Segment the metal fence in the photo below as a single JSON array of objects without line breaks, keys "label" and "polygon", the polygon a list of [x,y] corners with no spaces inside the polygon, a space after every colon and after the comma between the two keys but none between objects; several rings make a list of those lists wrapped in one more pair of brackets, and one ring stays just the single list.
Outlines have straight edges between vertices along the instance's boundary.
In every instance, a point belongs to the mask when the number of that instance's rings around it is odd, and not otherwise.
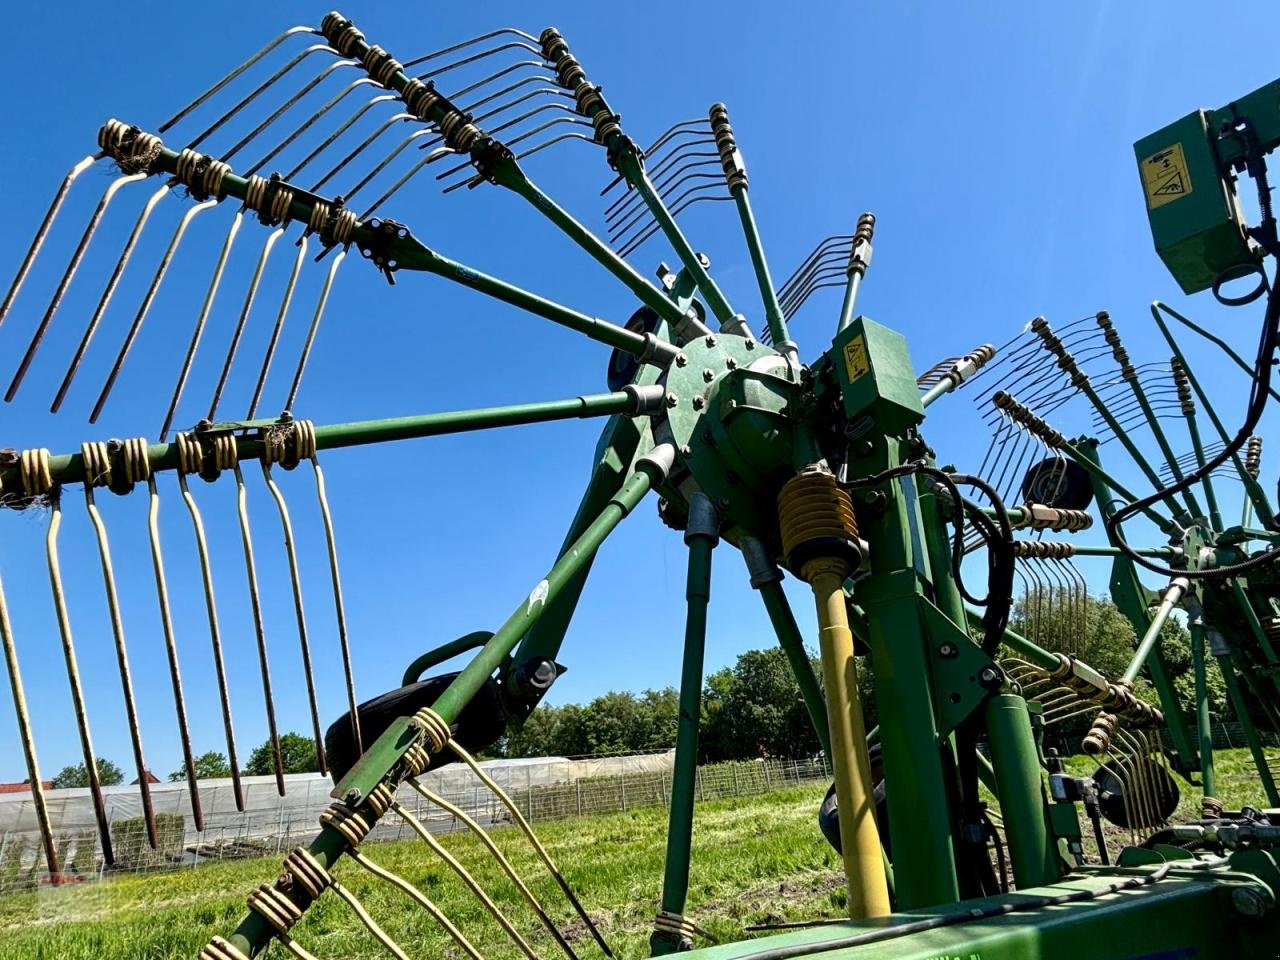
[{"label": "metal fence", "polygon": [[[102,859],[96,830],[71,813],[79,791],[65,791],[67,822],[54,828],[66,879],[84,883],[122,872],[187,869],[222,860],[281,853],[316,835],[319,813],[331,801],[329,780],[308,774],[291,779],[285,798],[277,794],[273,777],[246,784],[249,812],[225,811],[218,781],[200,785],[207,825],[198,833],[179,809],[186,787],[173,784],[163,808],[156,816],[159,844],[153,849],[148,842],[142,817],[122,801],[110,825],[116,865],[108,869]],[[558,758],[485,764],[488,774],[500,783],[526,818],[535,823],[666,805],[670,800],[672,754],[569,760]],[[824,758],[805,760],[754,760],[703,766],[697,772],[696,796],[701,801],[765,793],[785,787],[829,781],[831,773]],[[35,887],[48,881],[37,833],[18,814],[16,827],[0,831],[0,891]],[[430,772],[428,787],[486,827],[499,827],[511,822],[508,810],[460,764]],[[467,828],[449,813],[426,802],[416,791],[404,786],[397,799],[435,834]],[[371,833],[371,842],[413,837],[413,832],[400,818],[387,817]]]}]

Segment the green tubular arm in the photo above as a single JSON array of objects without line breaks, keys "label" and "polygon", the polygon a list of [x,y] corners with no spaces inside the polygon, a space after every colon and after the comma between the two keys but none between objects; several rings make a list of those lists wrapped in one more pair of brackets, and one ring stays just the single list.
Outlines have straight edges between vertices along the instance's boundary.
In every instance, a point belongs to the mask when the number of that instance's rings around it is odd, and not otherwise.
[{"label": "green tubular arm", "polygon": [[[1169,466],[1176,481],[1182,482],[1184,476],[1173,451],[1145,392],[1137,376],[1126,378],[1132,392],[1138,402],[1148,426]],[[1183,497],[1190,514],[1194,517],[1202,516],[1202,511],[1191,486],[1183,491]]]},{"label": "green tubular arm", "polygon": [[[1222,442],[1227,445],[1231,439],[1217,414],[1213,405],[1205,393],[1162,316],[1162,310],[1185,324],[1188,320],[1159,301],[1154,301],[1150,309],[1156,323],[1176,359],[1182,364],[1189,382],[1214,426]],[[1265,493],[1255,478],[1249,475],[1237,453],[1231,458],[1254,509],[1266,526],[1275,519],[1275,513]]]},{"label": "green tubular arm", "polygon": [[525,199],[553,223],[572,240],[624,284],[645,305],[653,309],[664,319],[676,326],[684,320],[684,314],[665,296],[598,237],[558,204],[527,177],[514,158],[508,157],[493,163],[490,173],[494,182],[511,190]]},{"label": "green tubular arm", "polygon": [[[521,638],[545,611],[573,575],[652,488],[663,481],[674,459],[675,450],[664,443],[639,462],[636,470],[584,532],[572,549],[554,564],[546,576],[484,646],[436,701],[433,708],[447,723],[452,721],[509,654]],[[248,956],[253,956],[266,947],[274,936],[274,929],[258,913],[250,912],[228,940]],[[385,778],[409,745],[404,728],[392,725],[366,752],[366,757],[377,759],[379,779]],[[326,870],[334,865],[347,848],[347,841],[327,824],[307,848]]]},{"label": "green tubular arm", "polygon": [[[662,397],[661,387],[629,387],[622,391],[552,401],[341,424],[315,426],[316,449],[322,450],[558,420],[641,413],[656,408]],[[51,472],[55,483],[76,483],[84,480],[83,455],[76,453],[50,457]],[[179,465],[178,443],[149,444],[148,459],[152,471],[175,470]],[[254,459],[262,455],[263,443],[258,436],[236,435],[235,440],[239,460]],[[0,490],[10,494],[22,492],[20,469],[12,466],[0,471]],[[280,421],[260,420],[214,425],[212,432],[280,426]]]},{"label": "green tubular arm", "polygon": [[1134,683],[1157,643],[1160,633],[1173,609],[1188,591],[1189,582],[1186,578],[1178,577],[1172,580],[1165,591],[1157,608],[1143,634],[1133,656],[1122,676],[1122,682]]},{"label": "green tubular arm", "polygon": [[644,169],[638,149],[629,140],[614,153],[617,168],[629,185],[635,188],[706,300],[709,307],[721,324],[729,322],[734,317],[734,311],[657,193]]},{"label": "green tubular arm", "polygon": [[[1159,698],[1177,757],[1179,772],[1186,773],[1197,755],[1160,650],[1157,643],[1152,655],[1147,658],[1145,664]],[[1136,566],[1129,557],[1121,555],[1113,558],[1109,586],[1112,600],[1130,622],[1139,637],[1144,637],[1152,620],[1148,610],[1150,591],[1141,583]],[[1098,472],[1091,471],[1091,477],[1100,514],[1105,522],[1115,511],[1114,492],[1129,496],[1124,491],[1109,484],[1100,469],[1096,444],[1091,441],[1086,445],[1087,451],[1076,448],[1085,459],[1099,468]]]}]

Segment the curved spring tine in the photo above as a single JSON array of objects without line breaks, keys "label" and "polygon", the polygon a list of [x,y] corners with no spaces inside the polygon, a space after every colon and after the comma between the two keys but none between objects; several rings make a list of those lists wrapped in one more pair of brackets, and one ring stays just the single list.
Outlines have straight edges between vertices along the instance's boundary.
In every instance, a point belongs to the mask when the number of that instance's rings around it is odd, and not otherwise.
[{"label": "curved spring tine", "polygon": [[[406,122],[416,120],[415,115],[403,112],[399,112],[385,119],[352,150],[310,188],[311,192],[316,193],[331,179],[354,160],[358,155],[375,141],[385,132],[398,122]],[[411,135],[410,140],[431,132],[430,128],[424,128],[417,130]],[[402,149],[405,144],[401,144],[396,150]]]},{"label": "curved spring tine", "polygon": [[126,359],[155,298],[180,243],[194,217],[218,205],[218,200],[208,199],[187,210],[182,217],[158,266],[149,287],[112,365],[89,418],[90,423],[96,423]]},{"label": "curved spring tine", "polygon": [[220,251],[211,280],[199,313],[165,417],[159,437],[162,443],[167,436],[183,392],[209,315],[219,288],[230,252],[244,218],[243,207],[233,219]]},{"label": "curved spring tine", "polygon": [[[644,222],[646,218],[644,214],[649,213],[647,206],[643,211],[634,216],[625,224],[616,225],[611,229],[610,243],[617,242],[621,237],[635,229],[637,225]],[[712,186],[718,185],[723,179],[723,172],[714,173],[689,172],[671,184],[669,189],[673,191],[682,184],[692,180],[708,180],[713,181]],[[701,162],[692,166],[720,165],[718,160]]]},{"label": "curved spring tine", "polygon": [[124,270],[128,263],[144,228],[155,207],[170,191],[172,185],[166,184],[153,193],[146,203],[128,238],[100,300],[92,315],[50,407],[50,413],[57,413],[62,404],[104,313],[114,294]]},{"label": "curved spring tine", "polygon": [[531,83],[540,82],[548,85],[544,91],[573,100],[573,95],[558,85],[555,77],[545,74],[532,74],[504,87],[497,91],[462,107],[462,112],[471,113],[501,97]]},{"label": "curved spring tine", "polygon": [[314,735],[318,769],[321,774],[328,774],[327,760],[323,743],[323,732],[320,721],[308,632],[303,602],[301,580],[297,559],[296,546],[291,520],[286,501],[273,476],[271,466],[264,457],[260,462],[265,483],[276,505],[279,516],[289,572],[305,681]]},{"label": "curved spring tine", "polygon": [[76,179],[96,161],[106,156],[105,152],[88,155],[72,167],[60,185],[7,292],[4,300],[0,305],[0,324],[2,324],[29,272],[65,199]]},{"label": "curved spring tine", "polygon": [[228,163],[237,153],[256,138],[303,98],[333,73],[344,68],[361,66],[356,60],[339,60],[327,66],[315,75],[296,92],[219,158]]},{"label": "curved spring tine", "polygon": [[268,43],[248,59],[232,70],[212,86],[169,119],[159,126],[157,133],[163,134],[170,128],[206,102],[262,59],[289,38],[300,33],[319,35],[319,31],[309,26],[299,25],[288,29]]},{"label": "curved spring tine", "polygon": [[312,320],[295,372],[286,401],[282,409],[287,410],[293,409],[294,404],[311,350],[338,270],[346,256],[347,251],[344,247],[331,263],[319,296]]},{"label": "curved spring tine", "polygon": [[813,262],[825,255],[832,245],[839,243],[844,245],[846,250],[852,245],[853,237],[846,235],[834,235],[823,239],[792,273],[779,289],[779,295],[795,284],[797,278],[808,269]]},{"label": "curved spring tine", "polygon": [[385,102],[398,101],[399,97],[389,94],[371,98],[363,104],[325,139],[309,153],[296,165],[281,178],[287,181],[292,181],[303,169],[320,155],[371,109],[378,104]]},{"label": "curved spring tine", "polygon": [[306,257],[308,248],[308,238],[305,233],[297,244],[298,251],[282,297],[281,303],[263,360],[259,375],[249,407],[246,419],[254,418],[273,359],[296,286],[297,280]]},{"label": "curved spring tine", "polygon": [[144,757],[137,711],[113,567],[105,525],[97,508],[94,496],[94,483],[87,476],[84,488],[87,509],[96,537],[118,667],[127,719],[138,777],[138,784],[149,843],[153,849],[159,848],[149,783],[149,774]]},{"label": "curved spring tine", "polygon": [[26,763],[30,787],[48,870],[55,877],[61,873],[57,850],[48,814],[26,699],[7,602],[2,585],[0,583],[0,644],[3,648],[18,728],[19,738]]},{"label": "curved spring tine", "polygon": [[109,866],[115,862],[110,830],[90,728],[62,579],[57,544],[62,521],[61,488],[56,485],[49,494],[50,520],[46,535],[46,557],[52,595],[72,700],[98,832],[105,863]]},{"label": "curved spring tine", "polygon": [[360,220],[366,220],[384,203],[418,173],[422,170],[439,154],[448,155],[457,153],[450,147],[440,147],[428,154],[416,163],[381,195],[369,208],[360,215]]},{"label": "curved spring tine", "polygon": [[384,170],[414,141],[422,137],[432,135],[432,129],[423,127],[416,130],[404,139],[363,177],[353,186],[343,194],[344,200],[348,202]]},{"label": "curved spring tine", "polygon": [[197,831],[203,831],[204,823],[194,756],[192,750],[177,648],[173,626],[159,533],[159,497],[154,475],[148,475],[148,532],[159,608],[181,745],[194,824]]},{"label": "curved spring tine", "polygon": [[[652,159],[664,144],[678,136],[694,136],[700,139],[707,139],[714,143],[708,121],[705,117],[676,122],[662,134],[644,151],[643,155],[646,161]],[[599,196],[604,197],[612,189],[624,180],[619,174],[601,190]],[[704,129],[693,129],[698,126]]]},{"label": "curved spring tine", "polygon": [[428,81],[459,68],[493,56],[507,50],[517,49],[527,51],[541,57],[541,48],[536,41],[532,44],[521,41],[511,41],[487,49],[433,69],[425,73],[419,74],[417,78],[421,81]]},{"label": "curved spring tine", "polygon": [[785,300],[780,300],[780,304],[788,313],[793,313],[818,289],[847,283],[848,272],[846,258],[841,258],[839,263],[818,268],[807,278],[804,285],[791,292]]},{"label": "curved spring tine", "polygon": [[275,778],[279,795],[284,796],[286,792],[280,742],[277,728],[264,625],[247,504],[247,493],[238,461],[233,468],[237,489],[237,511],[245,560],[245,564],[251,612],[257,646]]},{"label": "curved spring tine", "polygon": [[404,68],[411,68],[468,47],[473,46],[494,38],[507,35],[517,36],[534,44],[539,43],[538,38],[517,28],[509,27],[501,27],[489,32],[412,59],[404,63]]},{"label": "curved spring tine", "polygon": [[345,610],[333,522],[327,496],[326,482],[317,454],[313,449],[310,458],[312,465],[318,503],[322,519],[330,570],[337,629],[344,674],[345,685],[354,740],[358,751],[363,752],[363,747],[350,647],[346,623]]},{"label": "curved spring tine", "polygon": [[[549,66],[544,60],[521,60],[513,63],[457,91],[450,98],[454,100],[468,95],[501,78],[526,67],[543,70]],[[554,76],[548,77],[544,74],[538,74],[543,79],[553,83],[559,83]]]},{"label": "curved spring tine", "polygon": [[293,143],[312,126],[350,94],[361,87],[370,86],[382,89],[380,85],[367,76],[361,77],[344,87],[340,91],[293,131],[255,164],[246,170],[242,176],[247,177],[256,173],[265,166],[281,152]]},{"label": "curved spring tine", "polygon": [[[691,154],[687,161],[669,172],[659,181],[654,181],[654,190],[657,196],[664,201],[684,179],[681,175],[689,171],[711,166],[720,166],[721,162],[717,153]],[[634,191],[626,197],[633,202],[620,206],[610,214],[606,211],[605,218],[606,222],[613,221],[615,226],[620,218],[639,207],[648,210],[638,192]],[[703,156],[707,159],[695,159]]]},{"label": "curved spring tine", "polygon": [[847,277],[849,253],[848,249],[835,248],[823,258],[812,261],[803,274],[799,276],[794,284],[785,288],[785,292],[779,294],[779,303],[788,303],[796,298],[820,276],[824,279],[828,279],[832,271],[839,271]]},{"label": "curved spring tine", "polygon": [[[591,127],[592,123],[575,114],[570,116],[563,116],[554,118],[505,142],[510,147],[550,128],[562,124],[570,124],[580,126]],[[435,180],[442,180],[467,168],[470,164],[469,160],[437,175]],[[572,113],[563,107],[567,113]]]},{"label": "curved spring tine", "polygon": [[[681,145],[653,165],[647,172],[651,182],[658,183],[674,164],[680,164],[689,159],[719,158],[718,152],[710,151],[699,151],[692,149],[706,145],[699,141],[692,141]],[[607,210],[606,215],[618,205],[622,205],[629,201],[634,203],[638,196],[632,191],[628,191],[613,202]]]},{"label": "curved spring tine", "polygon": [[[541,95],[548,95],[562,98],[573,102],[573,97],[561,88],[541,87],[523,94],[507,102],[498,105],[475,118],[474,123],[479,124],[500,115],[522,103]],[[539,111],[531,111],[490,131],[491,135],[496,134],[499,130],[508,128],[514,123],[533,115]],[[566,108],[561,104],[552,103],[538,109],[545,109],[550,105],[575,112],[572,108]]]},{"label": "curved spring tine", "polygon": [[338,56],[337,52],[324,43],[310,45],[296,55],[231,108],[187,145],[188,149],[195,149],[209,137],[220,129],[237,114],[309,56],[318,52],[326,52]]},{"label": "curved spring tine", "polygon": [[[704,194],[693,196],[693,192],[706,187],[694,187],[683,195],[690,198],[672,205],[670,212],[673,217],[677,215],[694,204],[705,201],[728,201],[734,199],[728,195],[722,195]],[[635,250],[661,229],[655,222],[649,229],[647,233],[635,239],[625,248],[619,251],[619,255],[625,257]]]},{"label": "curved spring tine", "polygon": [[806,302],[812,294],[820,290],[847,286],[847,275],[842,268],[838,279],[830,279],[825,282],[818,283],[808,290],[793,304],[789,304],[782,308],[785,316],[788,320],[795,315]]},{"label": "curved spring tine", "polygon": [[278,226],[268,234],[255,266],[242,308],[238,317],[222,368],[211,400],[207,420],[215,420],[218,405],[229,376],[235,357],[267,263],[273,248],[285,231],[284,226]]},{"label": "curved spring tine", "polygon": [[[594,138],[575,132],[566,132],[553,137],[526,150],[516,155],[516,160],[522,160],[558,143],[570,140],[580,140],[591,144],[595,144]],[[445,193],[450,192],[445,189]]]},{"label": "curved spring tine", "polygon": [[208,546],[201,514],[188,486],[185,473],[179,469],[178,474],[179,488],[192,522],[201,572],[209,630],[227,748],[227,755],[233,786],[233,790],[237,811],[244,812],[245,804],[234,734],[231,702],[219,627]]},{"label": "curved spring tine", "polygon": [[146,179],[147,173],[137,173],[118,177],[108,186],[89,221],[40,322],[33,335],[4,396],[6,402],[12,401],[25,376],[58,309],[92,239],[108,207],[115,196],[125,185]]}]

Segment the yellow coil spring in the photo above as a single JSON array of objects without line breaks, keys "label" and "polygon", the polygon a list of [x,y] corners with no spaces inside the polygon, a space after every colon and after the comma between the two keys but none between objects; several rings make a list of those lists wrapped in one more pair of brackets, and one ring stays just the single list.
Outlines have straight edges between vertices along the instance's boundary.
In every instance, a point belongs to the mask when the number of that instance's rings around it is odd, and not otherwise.
[{"label": "yellow coil spring", "polygon": [[785,555],[790,555],[798,547],[815,539],[834,538],[854,542],[859,534],[850,495],[839,487],[834,476],[823,470],[809,470],[796,475],[784,485],[778,496],[779,522]]}]

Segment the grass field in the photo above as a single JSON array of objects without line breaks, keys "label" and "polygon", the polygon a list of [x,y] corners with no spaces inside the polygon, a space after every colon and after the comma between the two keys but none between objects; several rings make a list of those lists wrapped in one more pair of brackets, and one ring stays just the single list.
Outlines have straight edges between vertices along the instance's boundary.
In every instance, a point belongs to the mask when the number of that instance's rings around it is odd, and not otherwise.
[{"label": "grass field", "polygon": [[[0,955],[6,960],[193,959],[210,935],[231,931],[245,912],[245,896],[255,885],[272,880],[280,868],[278,857],[214,864],[180,872],[123,876],[95,885],[18,894],[0,900]],[[742,925],[768,918],[794,919],[838,914],[846,898],[835,855],[816,831],[815,814],[824,789],[802,786],[744,799],[707,802],[698,806],[689,915],[718,937],[740,937]],[[667,810],[656,808],[560,822],[539,827],[537,831],[620,958],[644,956],[660,889]],[[520,953],[457,878],[417,840],[369,845],[368,857],[419,887],[454,920],[485,957],[515,957]],[[400,892],[345,862],[336,876],[360,898],[383,927],[417,959],[462,955],[425,912]],[[389,956],[331,892],[315,904],[295,930],[296,940],[323,960],[362,960]],[[479,843],[464,832],[440,839],[484,885],[542,957],[553,958],[559,950]],[[506,828],[494,832],[495,841],[565,929],[584,960],[601,956],[518,832]]]},{"label": "grass field", "polygon": [[[47,889],[0,898],[0,955],[7,960],[81,960],[123,957],[139,960],[193,959],[211,934],[229,932],[243,915],[248,890],[275,877],[280,861],[275,857],[207,865],[194,870],[121,876],[90,886]],[[846,898],[837,858],[817,832],[814,815],[824,788],[810,785],[752,797],[702,803],[697,810],[688,916],[721,939],[741,938],[743,926],[756,922],[840,915]],[[542,825],[537,830],[620,958],[644,956],[660,887],[665,842],[666,808],[653,807]],[[522,956],[452,872],[416,840],[368,846],[369,857],[419,887],[449,915],[487,958]],[[387,931],[416,958],[461,957],[461,952],[421,909],[400,892],[345,862],[336,876],[361,899]],[[383,958],[388,955],[333,894],[325,894],[294,931],[299,942],[323,960]],[[507,911],[541,957],[563,956],[481,845],[465,831],[440,838]],[[521,836],[509,828],[493,833],[497,842],[566,931],[584,960],[601,956]],[[1219,795],[1229,808],[1262,800],[1246,750],[1218,752]],[[1184,785],[1178,819],[1198,818],[1199,789]],[[1093,770],[1086,758],[1071,758],[1068,766],[1078,775]],[[1121,843],[1121,830],[1110,834]]]}]

